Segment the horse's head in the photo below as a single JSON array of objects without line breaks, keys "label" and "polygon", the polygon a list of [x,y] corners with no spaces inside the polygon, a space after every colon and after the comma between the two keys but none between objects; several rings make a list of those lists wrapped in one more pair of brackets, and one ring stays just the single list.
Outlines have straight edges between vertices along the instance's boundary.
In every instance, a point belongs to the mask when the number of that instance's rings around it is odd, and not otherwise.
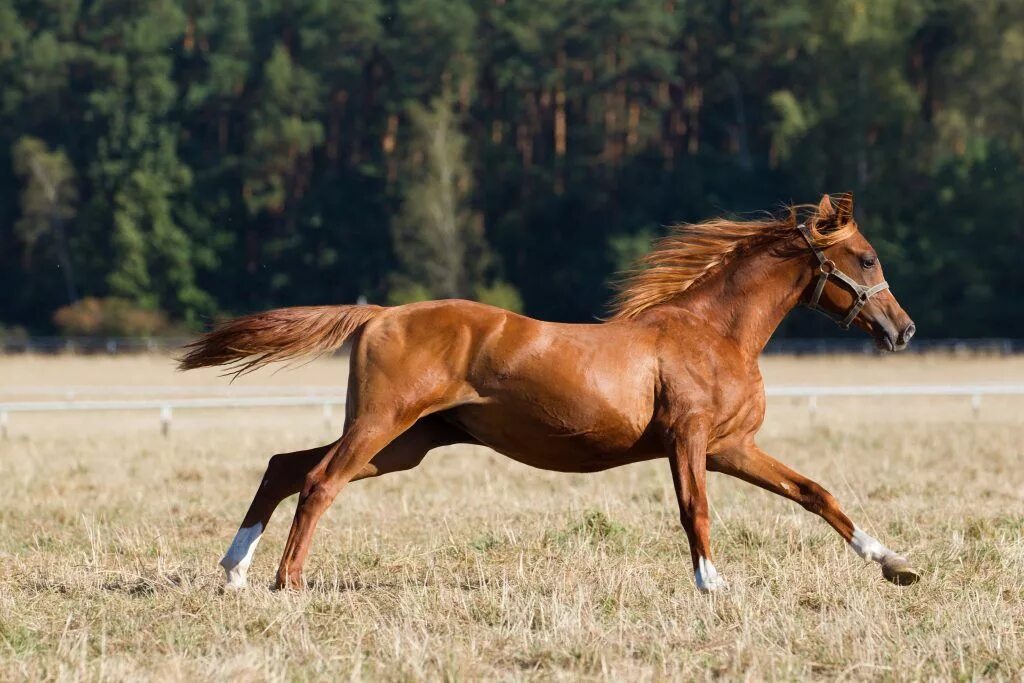
[{"label": "horse's head", "polygon": [[[853,195],[844,195],[834,202],[825,194],[819,204],[811,229],[802,230],[814,256],[813,266],[816,272],[803,298],[810,306],[825,313],[845,328],[853,324],[871,335],[880,349],[894,351],[905,349],[916,330],[914,323],[895,298],[885,281],[881,264],[874,249],[859,230],[853,217]],[[816,246],[813,233],[847,235],[827,246]]]}]

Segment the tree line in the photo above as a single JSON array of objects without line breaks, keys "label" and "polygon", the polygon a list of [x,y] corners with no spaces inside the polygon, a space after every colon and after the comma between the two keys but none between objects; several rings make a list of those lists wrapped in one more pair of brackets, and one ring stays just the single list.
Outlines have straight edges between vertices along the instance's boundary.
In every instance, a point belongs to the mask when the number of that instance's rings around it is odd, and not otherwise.
[{"label": "tree line", "polygon": [[[671,223],[816,200],[822,192],[854,191],[862,228],[878,250],[893,288],[926,336],[1024,336],[1024,274],[1024,3],[1008,0],[221,0],[4,0],[0,13],[0,323],[42,334],[59,329],[143,332],[198,327],[218,316],[286,305],[367,301],[384,303],[453,296],[475,298],[554,320],[591,320],[605,311],[611,278]],[[799,314],[785,324],[784,334],[799,336],[827,333],[827,323]]]}]

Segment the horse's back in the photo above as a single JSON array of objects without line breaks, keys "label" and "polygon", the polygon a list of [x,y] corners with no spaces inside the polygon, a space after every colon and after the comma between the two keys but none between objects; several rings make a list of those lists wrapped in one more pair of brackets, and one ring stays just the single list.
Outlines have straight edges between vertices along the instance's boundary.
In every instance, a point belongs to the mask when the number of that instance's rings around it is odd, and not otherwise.
[{"label": "horse's back", "polygon": [[358,372],[370,366],[438,371],[449,380],[461,379],[469,382],[485,394],[518,381],[533,381],[585,387],[602,394],[630,390],[637,379],[649,387],[656,373],[655,334],[640,326],[621,324],[570,324],[545,322],[481,303],[461,300],[438,300],[390,308],[367,325],[353,352],[354,371]]}]

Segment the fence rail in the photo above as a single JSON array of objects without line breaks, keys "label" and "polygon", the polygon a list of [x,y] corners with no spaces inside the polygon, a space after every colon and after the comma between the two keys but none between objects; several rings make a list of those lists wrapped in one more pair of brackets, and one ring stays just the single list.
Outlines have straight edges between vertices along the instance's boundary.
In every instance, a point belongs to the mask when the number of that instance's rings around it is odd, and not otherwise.
[{"label": "fence rail", "polygon": [[193,339],[186,337],[161,337],[157,338],[135,337],[38,337],[8,336],[0,338],[0,349],[5,354],[34,353],[52,354],[61,353],[109,354],[159,352],[177,350]]},{"label": "fence rail", "polygon": [[345,405],[345,397],[340,395],[323,395],[319,396],[232,397],[179,398],[173,399],[29,401],[0,403],[0,437],[7,438],[11,413],[38,412],[44,413],[90,411],[125,411],[154,410],[159,411],[160,429],[164,435],[168,435],[175,410],[200,409],[221,409],[322,406],[324,421],[329,425],[333,415],[333,405]]},{"label": "fence rail", "polygon": [[214,397],[252,396],[265,397],[292,396],[314,396],[333,395],[344,390],[344,386],[317,385],[297,386],[251,385],[247,386],[217,385],[174,386],[170,385],[58,385],[46,386],[34,385],[32,386],[8,386],[0,387],[0,396],[58,396],[68,400],[74,400],[83,396],[134,396],[141,397],[164,396],[191,396]]},{"label": "fence rail", "polygon": [[947,396],[1024,395],[1024,384],[962,384],[960,385],[871,385],[805,386],[801,385],[766,387],[767,396],[790,397],[861,397],[884,396]]},{"label": "fence rail", "polygon": [[[861,334],[848,337],[795,339],[797,338],[774,338],[768,344],[764,353],[771,355],[808,355],[853,354],[876,355],[884,353],[876,348],[874,341]],[[1024,339],[1003,338],[941,339],[915,338],[903,353],[920,354],[936,353],[959,354],[1011,355],[1024,353]]]},{"label": "fence rail", "polygon": [[[194,398],[156,398],[125,400],[91,399],[48,401],[22,401],[0,402],[0,436],[7,438],[11,413],[39,412],[43,413],[89,411],[127,411],[150,410],[159,411],[160,429],[165,436],[169,431],[174,411],[198,409],[223,409],[321,406],[326,424],[330,425],[334,406],[344,406],[346,397],[340,394],[322,393],[324,387],[296,387],[291,389],[306,395],[250,396],[210,396]],[[969,396],[975,416],[979,415],[984,396],[1024,396],[1024,384],[961,384],[957,385],[929,385],[781,386],[767,387],[766,394],[770,397],[806,398],[809,413],[813,416],[817,412],[819,399],[830,397],[877,397],[881,396],[956,397]],[[177,390],[177,387],[141,387],[150,390]],[[137,387],[119,387],[124,389]]]}]

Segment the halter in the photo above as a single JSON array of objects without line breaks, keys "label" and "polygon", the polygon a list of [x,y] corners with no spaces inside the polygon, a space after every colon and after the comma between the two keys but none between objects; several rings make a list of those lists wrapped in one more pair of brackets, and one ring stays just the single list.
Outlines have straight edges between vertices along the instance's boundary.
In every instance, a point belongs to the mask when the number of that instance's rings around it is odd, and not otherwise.
[{"label": "halter", "polygon": [[[834,262],[826,257],[822,250],[815,245],[811,232],[804,223],[796,226],[819,262],[819,271],[818,280],[811,298],[806,305],[811,309],[818,311],[834,321],[843,329],[848,329],[861,310],[873,296],[889,288],[888,283],[884,281],[873,286],[869,286],[858,283],[838,268]],[[844,316],[834,313],[823,307],[819,304],[825,285],[830,278],[835,278],[840,283],[847,286],[855,295],[855,300]]]}]

